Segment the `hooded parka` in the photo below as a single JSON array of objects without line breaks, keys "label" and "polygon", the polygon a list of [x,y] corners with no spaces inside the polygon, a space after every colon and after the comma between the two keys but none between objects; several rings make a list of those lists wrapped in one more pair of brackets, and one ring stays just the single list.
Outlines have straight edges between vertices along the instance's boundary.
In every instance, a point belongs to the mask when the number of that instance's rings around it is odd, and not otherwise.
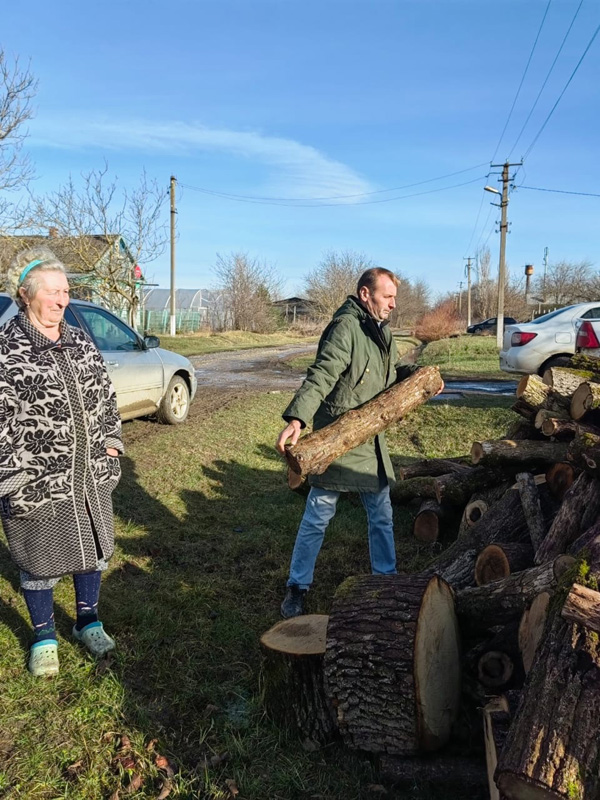
[{"label": "hooded parka", "polygon": [[[336,312],[321,337],[315,361],[308,370],[306,378],[282,416],[287,422],[297,418],[304,428],[312,419],[315,430],[325,427],[347,411],[359,407],[399,380],[405,379],[415,368],[397,364],[397,349],[387,323],[378,323],[354,296],[350,296]],[[309,483],[313,486],[334,491],[358,491],[377,492],[387,484],[391,486],[396,482],[383,432],[336,459],[323,474],[309,476]]]},{"label": "hooded parka", "polygon": [[22,570],[32,576],[47,578],[95,570],[113,554],[114,532],[111,494],[120,477],[119,461],[106,453],[107,448],[123,451],[115,393],[100,353],[84,331],[61,322],[59,342],[49,340],[31,324],[24,313],[20,313],[0,329],[0,516],[13,559]]}]

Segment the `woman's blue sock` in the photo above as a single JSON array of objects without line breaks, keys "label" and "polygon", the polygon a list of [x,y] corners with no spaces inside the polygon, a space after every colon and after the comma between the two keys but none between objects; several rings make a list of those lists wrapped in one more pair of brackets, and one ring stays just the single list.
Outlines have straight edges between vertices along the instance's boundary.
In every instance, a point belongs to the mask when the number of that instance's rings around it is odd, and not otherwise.
[{"label": "woman's blue sock", "polygon": [[34,643],[40,642],[46,640],[54,640],[56,636],[53,606],[53,589],[34,590],[28,589],[23,589],[23,593],[29,612],[33,626],[34,632]]},{"label": "woman's blue sock", "polygon": [[79,632],[87,625],[98,621],[98,613],[97,615],[101,578],[101,571],[97,571],[77,574],[73,576],[76,598],[77,615],[76,628]]}]

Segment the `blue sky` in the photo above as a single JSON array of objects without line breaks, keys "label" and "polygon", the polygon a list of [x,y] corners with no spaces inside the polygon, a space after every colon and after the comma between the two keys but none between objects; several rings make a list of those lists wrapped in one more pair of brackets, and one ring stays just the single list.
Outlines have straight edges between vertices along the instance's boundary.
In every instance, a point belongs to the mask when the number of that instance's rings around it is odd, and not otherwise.
[{"label": "blue sky", "polygon": [[[53,4],[32,0],[27,5],[3,7],[0,42],[7,54],[29,60],[40,83],[27,148],[37,168],[36,192],[50,191],[70,176],[104,165],[104,160],[123,186],[134,186],[143,168],[167,188],[171,173],[178,177],[178,285],[189,288],[213,286],[216,253],[244,252],[277,266],[284,294],[301,293],[304,277],[329,250],[354,250],[411,278],[424,277],[436,292],[455,290],[463,276],[463,258],[487,241],[496,265],[499,239],[492,226],[499,213],[482,187],[499,179],[488,175],[490,159],[518,161],[530,146],[600,23],[600,1],[584,0],[564,47],[521,139],[512,148],[579,5],[579,0],[552,0],[504,138],[497,146],[548,4],[547,0],[153,0],[87,4],[68,0]],[[598,149],[600,34],[515,178],[523,186],[600,193]],[[540,192],[522,188],[510,194],[507,259],[513,272],[532,262],[539,274],[545,246],[551,259],[590,260],[600,269],[598,218],[600,198]],[[233,201],[188,187],[247,197],[301,198],[290,205]],[[169,250],[145,270],[161,286],[169,285]],[[453,176],[397,191],[385,191],[459,172]],[[398,200],[403,195],[455,187]]]}]

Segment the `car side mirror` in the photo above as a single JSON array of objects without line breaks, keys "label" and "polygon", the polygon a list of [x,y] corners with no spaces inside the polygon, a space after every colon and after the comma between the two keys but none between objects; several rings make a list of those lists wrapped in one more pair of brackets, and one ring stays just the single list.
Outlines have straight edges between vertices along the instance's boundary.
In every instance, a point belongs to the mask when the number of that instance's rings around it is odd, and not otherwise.
[{"label": "car side mirror", "polygon": [[145,348],[148,349],[156,348],[160,346],[160,341],[159,337],[152,335],[148,335],[143,338]]}]

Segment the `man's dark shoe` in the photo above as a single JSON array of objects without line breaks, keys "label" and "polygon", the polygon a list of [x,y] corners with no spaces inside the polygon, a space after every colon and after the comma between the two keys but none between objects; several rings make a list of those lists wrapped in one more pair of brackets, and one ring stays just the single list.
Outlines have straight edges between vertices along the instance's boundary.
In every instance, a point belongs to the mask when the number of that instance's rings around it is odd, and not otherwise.
[{"label": "man's dark shoe", "polygon": [[285,596],[280,608],[281,615],[284,619],[288,619],[302,615],[304,612],[304,602],[307,590],[301,589],[296,585],[292,585],[287,587]]}]

